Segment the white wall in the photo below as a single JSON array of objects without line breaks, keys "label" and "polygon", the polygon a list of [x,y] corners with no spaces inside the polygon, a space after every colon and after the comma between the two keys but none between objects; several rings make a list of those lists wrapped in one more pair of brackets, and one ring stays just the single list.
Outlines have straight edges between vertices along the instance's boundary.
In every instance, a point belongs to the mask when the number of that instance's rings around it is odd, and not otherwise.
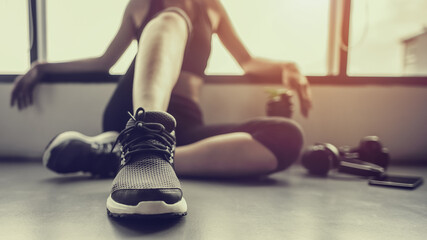
[{"label": "white wall", "polygon": [[[328,142],[338,145],[357,145],[361,137],[368,135],[378,135],[391,152],[392,160],[397,161],[427,161],[427,87],[401,87],[359,86],[355,87],[335,86],[313,86],[314,107],[308,119],[302,118],[299,113],[294,115],[294,119],[301,123],[305,131],[305,139],[306,145],[316,142]],[[36,157],[41,155],[45,146],[54,135],[67,130],[77,130],[89,135],[94,135],[100,133],[102,112],[110,95],[114,89],[114,84],[42,84],[36,91],[37,103],[32,107],[21,112],[9,107],[10,93],[13,84],[0,84],[0,155],[7,156],[25,156]],[[263,116],[266,97],[264,90],[267,86],[255,85],[220,85],[212,84],[204,86],[202,104],[205,114],[205,122],[211,123],[243,121],[258,116]]]}]

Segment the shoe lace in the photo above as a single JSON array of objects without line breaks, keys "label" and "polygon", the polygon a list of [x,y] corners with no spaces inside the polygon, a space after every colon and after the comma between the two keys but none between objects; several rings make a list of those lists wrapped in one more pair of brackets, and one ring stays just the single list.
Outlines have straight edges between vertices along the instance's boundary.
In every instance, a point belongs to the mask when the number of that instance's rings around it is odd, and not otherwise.
[{"label": "shoe lace", "polygon": [[[162,124],[158,123],[148,123],[138,120],[136,120],[134,116],[132,116],[130,112],[129,115],[136,121],[132,126],[128,127],[121,132],[118,137],[112,148],[113,150],[118,142],[122,143],[122,161],[123,159],[122,165],[127,164],[131,158],[129,157],[137,153],[154,153],[152,152],[163,154],[164,158],[169,161],[171,160],[173,156],[175,137],[171,133],[167,132]],[[145,111],[141,114],[143,114],[142,119],[144,119],[145,115]],[[138,108],[137,113],[141,110]]]}]

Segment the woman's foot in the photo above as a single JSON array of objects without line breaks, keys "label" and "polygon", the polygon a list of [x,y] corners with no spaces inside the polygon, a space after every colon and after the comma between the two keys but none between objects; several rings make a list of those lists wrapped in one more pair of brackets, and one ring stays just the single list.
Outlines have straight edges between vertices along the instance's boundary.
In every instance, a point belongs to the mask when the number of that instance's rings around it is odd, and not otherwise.
[{"label": "woman's foot", "polygon": [[150,111],[146,113],[141,107],[128,122],[125,130],[121,132],[118,138],[122,146],[122,153],[120,170],[114,180],[110,196],[107,201],[107,211],[110,216],[115,217],[167,217],[184,216],[187,212],[187,205],[182,192],[180,183],[176,175],[173,165],[176,141],[174,135],[174,131],[176,124],[175,119],[169,114],[165,112]]},{"label": "woman's foot", "polygon": [[50,141],[43,154],[43,165],[54,172],[62,174],[80,172],[88,172],[96,176],[105,177],[114,177],[118,170],[120,159],[120,154],[119,147],[116,147],[112,152],[113,146],[118,136],[118,132],[106,132],[96,136],[90,137],[74,131],[68,131],[58,135]]}]

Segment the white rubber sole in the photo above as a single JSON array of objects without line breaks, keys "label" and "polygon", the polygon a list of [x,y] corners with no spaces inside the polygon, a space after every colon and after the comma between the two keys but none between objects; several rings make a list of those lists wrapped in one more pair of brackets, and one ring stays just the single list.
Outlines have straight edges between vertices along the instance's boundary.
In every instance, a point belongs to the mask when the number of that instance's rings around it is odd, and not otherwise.
[{"label": "white rubber sole", "polygon": [[42,160],[45,167],[47,166],[50,158],[51,158],[51,154],[52,150],[56,148],[58,146],[65,141],[73,139],[74,140],[79,140],[88,144],[91,144],[95,142],[100,143],[106,143],[113,142],[117,139],[118,133],[113,131],[106,132],[93,137],[84,135],[78,132],[74,131],[68,131],[63,133],[62,133],[55,137],[52,142],[51,141],[44,152]]},{"label": "white rubber sole", "polygon": [[112,199],[110,194],[107,200],[107,209],[110,215],[114,217],[121,217],[129,215],[130,216],[144,216],[163,215],[182,216],[186,215],[187,211],[187,205],[185,199],[183,198],[178,202],[174,204],[168,204],[163,201],[146,201],[138,203],[139,204],[135,206],[118,203]]}]

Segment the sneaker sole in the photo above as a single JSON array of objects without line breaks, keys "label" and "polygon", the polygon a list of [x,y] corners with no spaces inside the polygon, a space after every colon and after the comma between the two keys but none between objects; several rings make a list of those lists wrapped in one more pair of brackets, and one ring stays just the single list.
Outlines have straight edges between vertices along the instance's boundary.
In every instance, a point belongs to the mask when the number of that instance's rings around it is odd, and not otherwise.
[{"label": "sneaker sole", "polygon": [[168,204],[163,201],[146,201],[138,203],[139,204],[135,206],[118,203],[112,199],[110,194],[107,200],[107,212],[109,216],[119,218],[149,218],[153,217],[166,218],[181,217],[187,215],[187,205],[185,199],[183,198],[178,202],[174,204]]},{"label": "sneaker sole", "polygon": [[57,157],[53,158],[51,157],[52,155],[52,151],[62,143],[65,141],[70,140],[79,140],[87,144],[91,144],[95,142],[102,143],[100,144],[105,143],[113,142],[117,139],[118,133],[113,131],[103,133],[94,137],[86,136],[78,132],[74,131],[69,131],[60,134],[53,138],[49,144],[47,146],[44,152],[42,160],[44,166],[47,167],[49,163],[49,162],[54,161],[58,158]]}]

